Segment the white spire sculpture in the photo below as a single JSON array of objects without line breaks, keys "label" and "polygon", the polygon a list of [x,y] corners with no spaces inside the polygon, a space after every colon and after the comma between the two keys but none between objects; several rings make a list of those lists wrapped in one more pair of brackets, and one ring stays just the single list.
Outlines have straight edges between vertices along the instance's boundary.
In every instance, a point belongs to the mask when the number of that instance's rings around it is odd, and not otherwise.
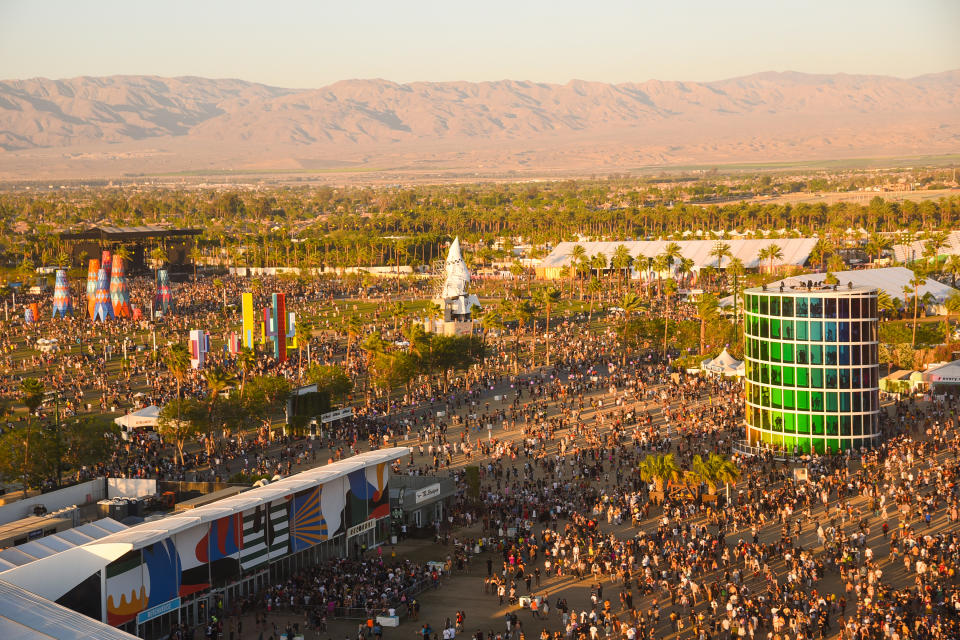
[{"label": "white spire sculpture", "polygon": [[446,276],[440,296],[436,301],[443,309],[445,322],[471,320],[471,308],[480,305],[477,295],[469,293],[470,273],[463,259],[460,248],[459,238],[457,236],[451,244],[445,264],[445,272]]}]

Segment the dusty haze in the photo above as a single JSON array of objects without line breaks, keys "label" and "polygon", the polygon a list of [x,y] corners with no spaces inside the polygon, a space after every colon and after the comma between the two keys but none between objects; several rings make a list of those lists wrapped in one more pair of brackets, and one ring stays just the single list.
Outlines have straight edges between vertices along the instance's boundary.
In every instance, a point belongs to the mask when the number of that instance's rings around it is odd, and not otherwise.
[{"label": "dusty haze", "polygon": [[0,179],[116,177],[133,174],[236,171],[265,172],[388,171],[392,173],[442,172],[489,175],[506,171],[543,175],[635,170],[654,165],[714,164],[939,154],[960,152],[960,74],[959,70],[904,80],[884,76],[816,75],[771,72],[711,83],[649,81],[633,85],[575,81],[562,85],[515,81],[398,84],[381,80],[350,80],[313,90],[285,89],[237,80],[119,76],[62,80],[33,79],[0,82]]}]

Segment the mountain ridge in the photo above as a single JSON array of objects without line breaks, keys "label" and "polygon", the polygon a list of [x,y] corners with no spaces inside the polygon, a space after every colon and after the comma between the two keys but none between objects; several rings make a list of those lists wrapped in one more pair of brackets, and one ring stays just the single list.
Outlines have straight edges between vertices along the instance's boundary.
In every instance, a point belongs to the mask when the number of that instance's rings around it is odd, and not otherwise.
[{"label": "mountain ridge", "polygon": [[313,89],[293,89],[234,79],[132,75],[0,81],[0,176],[57,175],[110,175],[119,172],[214,168],[334,166],[338,164],[447,166],[461,170],[522,169],[552,171],[625,168],[651,164],[795,158],[945,153],[960,150],[960,69],[903,79],[887,76],[766,71],[712,82],[646,80],[642,82],[610,83],[573,79],[564,84],[516,80],[399,83],[382,79],[349,79]]}]

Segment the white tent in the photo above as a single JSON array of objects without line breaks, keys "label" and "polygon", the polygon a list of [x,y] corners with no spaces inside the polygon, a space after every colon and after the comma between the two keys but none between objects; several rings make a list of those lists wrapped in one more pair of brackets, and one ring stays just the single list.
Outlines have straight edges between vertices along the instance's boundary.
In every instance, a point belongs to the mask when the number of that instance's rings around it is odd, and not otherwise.
[{"label": "white tent", "polygon": [[923,373],[923,381],[929,383],[932,387],[936,387],[960,384],[960,361],[954,361],[942,365],[938,367],[929,369]]},{"label": "white tent", "polygon": [[158,421],[158,415],[161,407],[151,405],[142,409],[114,419],[115,423],[130,430],[141,428],[156,428]]},{"label": "white tent", "polygon": [[736,359],[725,348],[716,358],[704,360],[701,364],[701,369],[709,373],[727,376],[743,376],[745,368],[743,362]]}]

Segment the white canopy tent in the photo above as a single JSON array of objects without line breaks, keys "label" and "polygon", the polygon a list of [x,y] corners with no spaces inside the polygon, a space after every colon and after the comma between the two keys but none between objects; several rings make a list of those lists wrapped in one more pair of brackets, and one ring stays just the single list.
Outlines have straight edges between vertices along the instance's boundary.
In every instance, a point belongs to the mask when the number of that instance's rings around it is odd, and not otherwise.
[{"label": "white canopy tent", "polygon": [[745,369],[744,363],[734,358],[725,348],[716,358],[703,360],[701,364],[701,369],[710,374],[739,377],[744,375]]},{"label": "white canopy tent", "polygon": [[161,407],[151,405],[139,410],[114,419],[115,423],[123,427],[126,427],[131,430],[141,428],[156,428],[158,421],[158,415]]}]

